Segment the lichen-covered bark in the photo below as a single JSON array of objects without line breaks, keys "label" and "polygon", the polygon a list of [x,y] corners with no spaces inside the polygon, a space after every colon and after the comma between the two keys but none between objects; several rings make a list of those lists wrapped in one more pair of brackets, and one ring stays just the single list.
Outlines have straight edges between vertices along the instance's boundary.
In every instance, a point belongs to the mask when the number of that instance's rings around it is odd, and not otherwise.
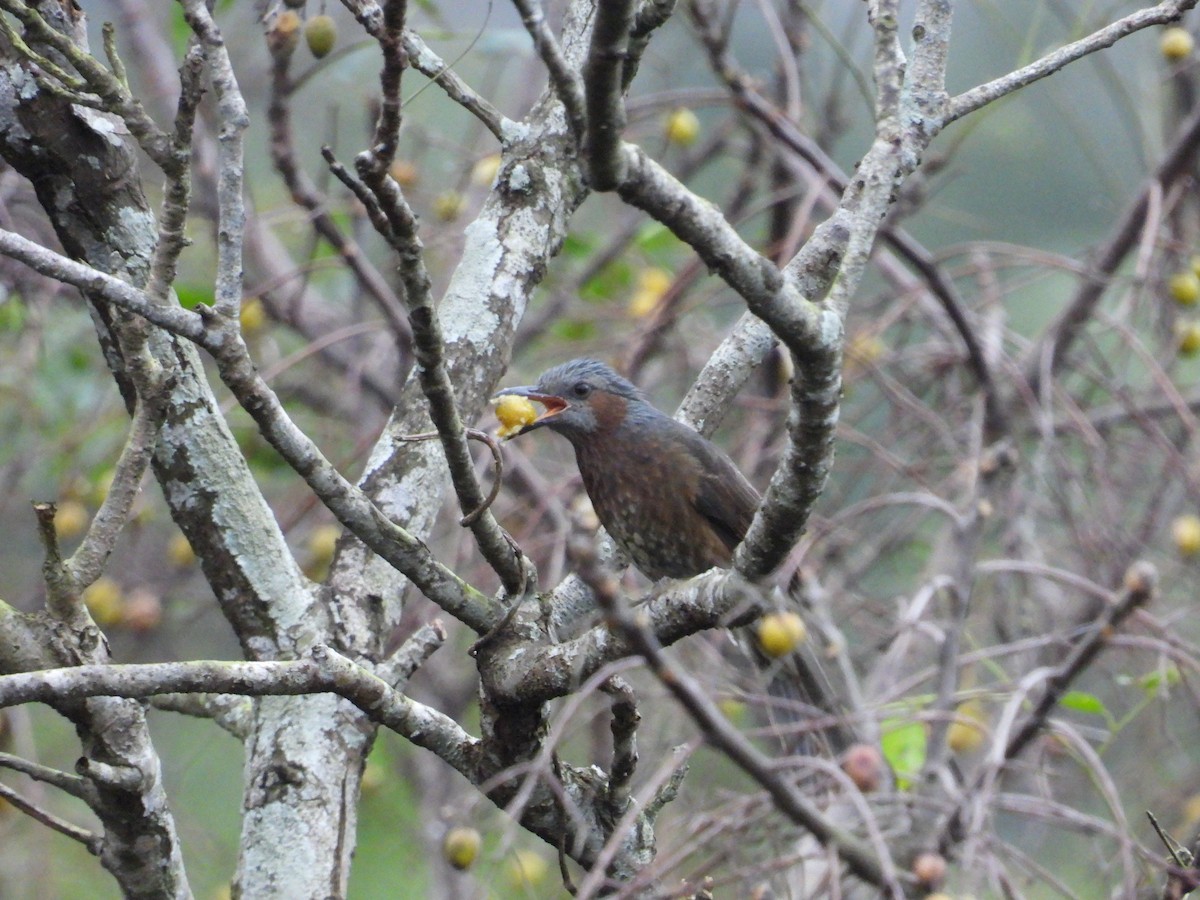
[{"label": "lichen-covered bark", "polygon": [[[286,545],[216,404],[194,345],[154,329],[148,348],[173,384],[168,414],[154,456],[154,469],[173,516],[195,548],[211,585],[250,657],[273,658],[309,641],[317,616],[309,586],[286,551]],[[140,286],[145,281],[156,240],[156,222],[142,190],[136,148],[118,119],[67,102],[39,85],[26,65],[7,47],[0,58],[0,151],[9,165],[29,179],[67,255]],[[86,775],[95,786],[92,805],[106,827],[101,858],[129,896],[190,896],[175,832],[141,705],[134,701],[94,700],[61,710],[76,723],[87,762]],[[133,393],[121,347],[128,316],[92,297],[90,307],[107,360],[128,403],[132,406]],[[43,654],[41,666],[70,664],[79,660]]]}]

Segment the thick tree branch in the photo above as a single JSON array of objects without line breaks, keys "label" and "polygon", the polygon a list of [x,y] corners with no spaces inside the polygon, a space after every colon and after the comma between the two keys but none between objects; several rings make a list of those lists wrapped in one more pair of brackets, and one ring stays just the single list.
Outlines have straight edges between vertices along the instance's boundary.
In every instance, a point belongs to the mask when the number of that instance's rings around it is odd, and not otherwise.
[{"label": "thick tree branch", "polygon": [[127,665],[87,665],[0,676],[0,708],[33,701],[56,705],[96,697],[146,698],[167,693],[213,693],[252,696],[290,696],[332,692],[354,704],[373,721],[387,727],[437,755],[459,771],[471,778],[478,742],[446,716],[399,693],[378,676],[324,645],[315,645],[306,659],[269,662],[194,662]]}]

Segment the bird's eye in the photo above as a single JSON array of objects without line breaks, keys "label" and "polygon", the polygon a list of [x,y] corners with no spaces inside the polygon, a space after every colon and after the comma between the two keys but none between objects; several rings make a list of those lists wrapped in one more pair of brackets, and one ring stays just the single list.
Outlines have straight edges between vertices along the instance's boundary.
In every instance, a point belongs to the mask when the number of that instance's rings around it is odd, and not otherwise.
[{"label": "bird's eye", "polygon": [[582,381],[575,384],[572,389],[573,395],[581,399],[585,398],[592,392],[592,386],[588,383]]}]

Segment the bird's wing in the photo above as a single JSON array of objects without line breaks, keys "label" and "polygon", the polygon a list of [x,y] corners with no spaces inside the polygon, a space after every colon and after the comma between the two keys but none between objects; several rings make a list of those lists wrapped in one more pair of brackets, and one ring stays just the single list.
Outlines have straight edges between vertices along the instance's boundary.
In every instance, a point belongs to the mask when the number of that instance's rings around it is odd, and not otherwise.
[{"label": "bird's wing", "polygon": [[731,552],[744,538],[760,501],[760,495],[725,453],[692,430],[688,429],[684,437],[694,457],[699,461],[701,470],[694,503],[697,509],[711,524]]}]

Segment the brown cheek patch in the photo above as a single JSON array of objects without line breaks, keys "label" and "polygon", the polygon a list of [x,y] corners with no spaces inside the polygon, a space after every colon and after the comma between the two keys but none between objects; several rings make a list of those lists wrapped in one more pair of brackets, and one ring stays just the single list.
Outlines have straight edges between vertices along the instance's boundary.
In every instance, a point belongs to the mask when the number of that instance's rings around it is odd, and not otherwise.
[{"label": "brown cheek patch", "polygon": [[598,428],[603,431],[610,431],[620,426],[624,420],[626,411],[627,401],[619,396],[602,392],[595,392],[590,400],[590,404],[596,417]]}]

